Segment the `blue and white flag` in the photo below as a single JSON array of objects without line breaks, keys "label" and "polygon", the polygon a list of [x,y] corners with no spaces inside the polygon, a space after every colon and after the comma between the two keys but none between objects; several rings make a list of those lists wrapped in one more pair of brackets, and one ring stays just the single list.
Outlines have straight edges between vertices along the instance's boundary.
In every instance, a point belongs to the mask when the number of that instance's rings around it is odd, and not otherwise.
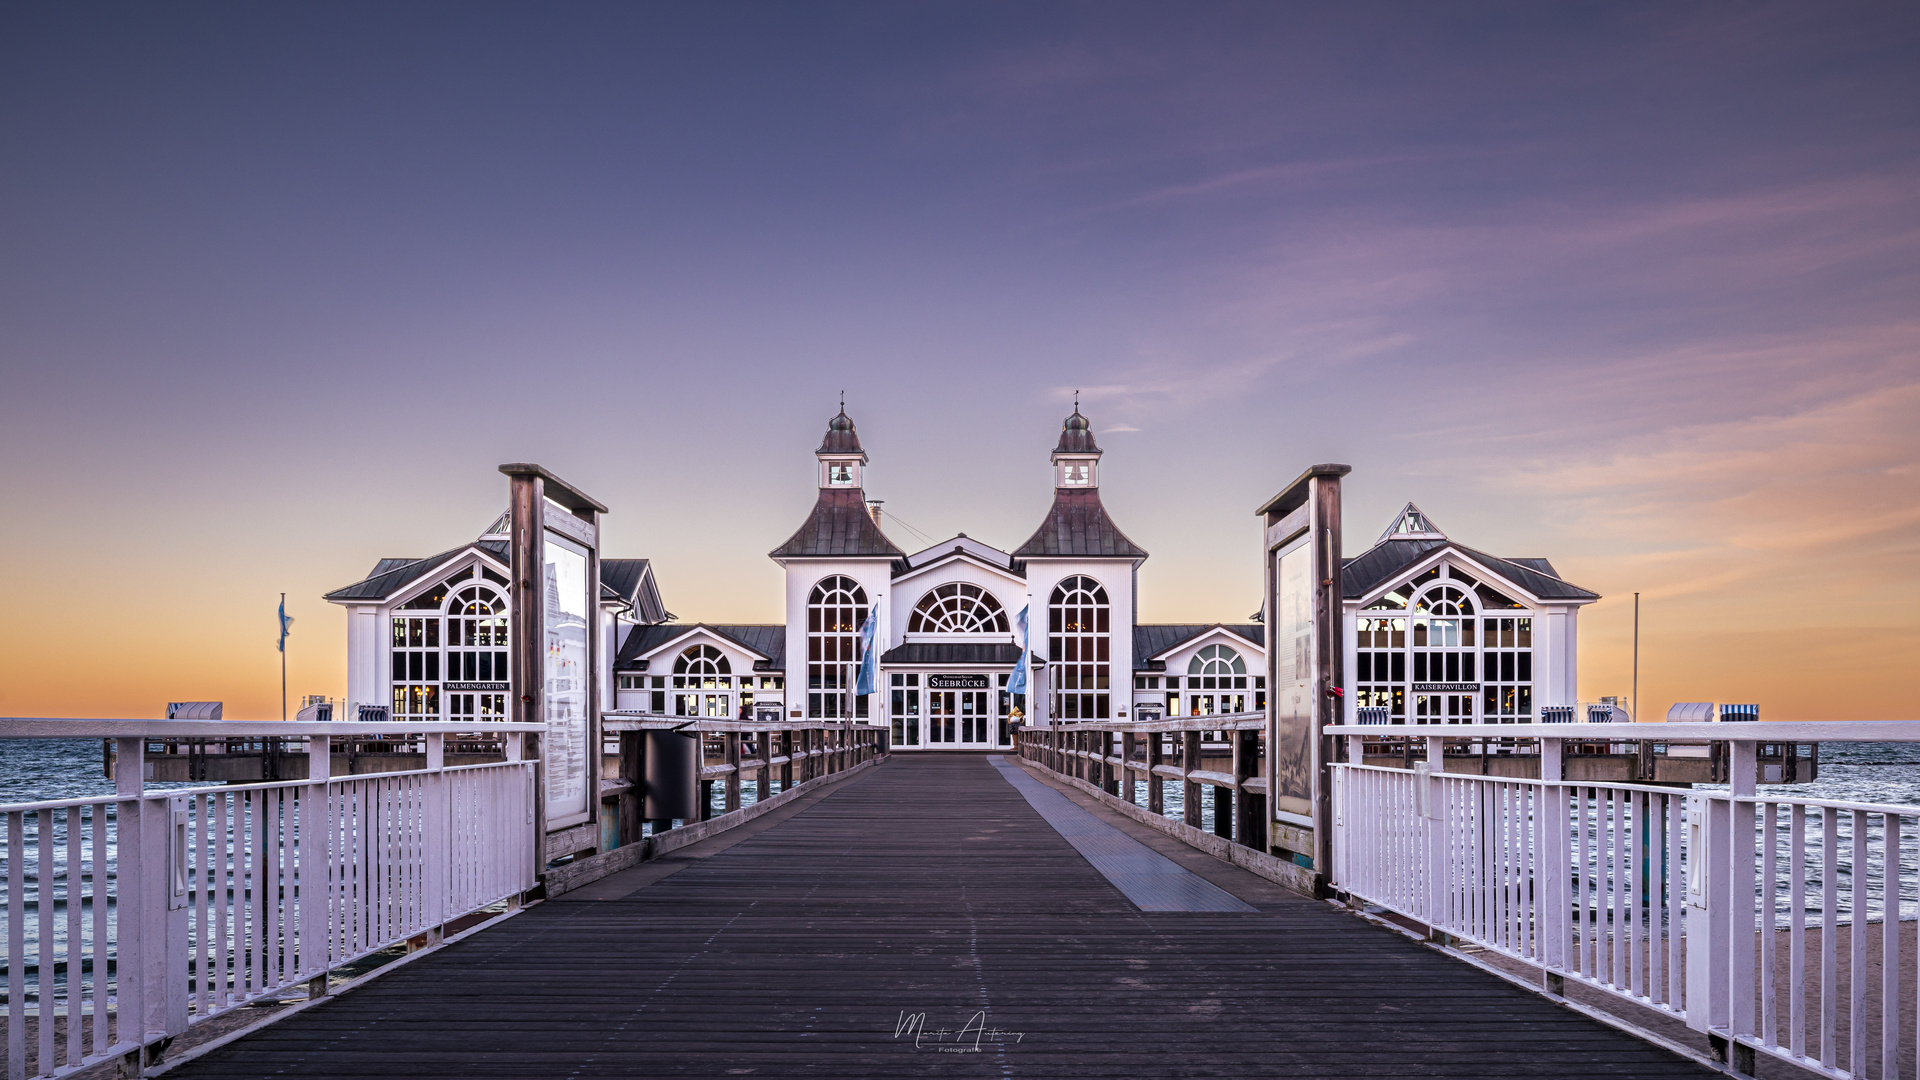
[{"label": "blue and white flag", "polygon": [[285,643],[294,620],[285,613],[284,597],[279,604],[278,615],[280,629],[278,643],[278,650],[284,653],[285,649]]},{"label": "blue and white flag", "polygon": [[1022,643],[1022,654],[1009,680],[1008,689],[1009,694],[1025,694],[1027,690],[1029,661],[1031,653],[1028,629],[1028,607],[1023,606],[1015,621]]},{"label": "blue and white flag", "polygon": [[877,605],[870,609],[868,616],[860,631],[862,655],[855,691],[857,696],[872,695],[875,691],[875,679],[876,657],[874,647],[877,618]]}]

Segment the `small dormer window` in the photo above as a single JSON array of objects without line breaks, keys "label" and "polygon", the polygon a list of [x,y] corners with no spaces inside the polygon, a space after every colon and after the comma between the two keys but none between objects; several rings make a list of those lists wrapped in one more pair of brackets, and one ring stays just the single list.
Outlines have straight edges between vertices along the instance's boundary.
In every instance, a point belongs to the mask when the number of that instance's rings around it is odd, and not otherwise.
[{"label": "small dormer window", "polygon": [[1090,484],[1091,465],[1085,462],[1071,462],[1063,464],[1062,486],[1086,486]]},{"label": "small dormer window", "polygon": [[851,486],[853,482],[853,471],[852,464],[848,462],[829,462],[828,467],[828,484],[834,486]]}]

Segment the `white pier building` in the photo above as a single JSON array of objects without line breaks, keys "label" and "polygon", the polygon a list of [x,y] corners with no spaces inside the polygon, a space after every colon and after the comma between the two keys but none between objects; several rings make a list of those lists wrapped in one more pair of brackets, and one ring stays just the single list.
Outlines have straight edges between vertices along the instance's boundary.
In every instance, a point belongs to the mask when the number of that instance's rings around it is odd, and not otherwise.
[{"label": "white pier building", "polygon": [[[1007,552],[964,534],[912,553],[886,537],[864,493],[865,451],[845,410],[831,419],[816,456],[817,500],[806,520],[768,555],[785,570],[785,624],[683,622],[666,610],[648,560],[602,558],[601,629],[607,648],[599,698],[618,709],[687,717],[736,717],[744,710],[889,726],[897,750],[1007,748],[1014,710],[1069,719],[1131,719],[1258,712],[1265,708],[1267,662],[1263,621],[1144,625],[1137,620],[1140,568],[1149,555],[1115,525],[1100,500],[1100,450],[1089,421],[1075,409],[1050,454],[1054,502],[1029,539]],[[1543,707],[1577,701],[1577,611],[1598,596],[1563,580],[1545,558],[1498,558],[1455,543],[1410,503],[1372,548],[1346,561],[1343,580],[1348,712],[1390,723],[1534,722]],[[509,608],[504,517],[477,540],[425,558],[381,558],[365,579],[325,595],[348,610],[349,702],[384,708],[393,719],[492,719],[506,716]],[[1009,685],[1026,643],[1018,621],[1025,610],[1031,630],[1029,694],[1014,693]],[[856,694],[869,615],[876,655],[872,695]]]}]

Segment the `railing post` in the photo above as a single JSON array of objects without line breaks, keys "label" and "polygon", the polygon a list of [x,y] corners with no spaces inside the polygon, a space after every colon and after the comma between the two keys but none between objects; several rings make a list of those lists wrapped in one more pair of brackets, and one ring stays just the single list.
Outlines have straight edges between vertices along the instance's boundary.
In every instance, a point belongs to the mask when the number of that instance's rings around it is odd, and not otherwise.
[{"label": "railing post", "polygon": [[1728,1030],[1730,1006],[1727,983],[1731,897],[1728,864],[1732,847],[1730,799],[1692,794],[1686,800],[1687,867],[1687,908],[1684,925],[1686,970],[1685,1014],[1689,1028],[1711,1035],[1718,1056],[1725,1057],[1725,1037],[1714,1033]]},{"label": "railing post", "polygon": [[1253,795],[1244,787],[1257,771],[1258,756],[1257,731],[1231,729],[1234,782],[1232,792],[1235,841],[1243,846],[1265,849],[1263,838],[1257,835],[1261,823],[1254,811]]},{"label": "railing post", "polygon": [[[1752,1036],[1757,1033],[1755,1002],[1757,932],[1755,902],[1758,889],[1757,874],[1759,869],[1756,841],[1756,803],[1730,801],[1730,858],[1728,864],[1728,951],[1727,990],[1730,1006],[1729,1029],[1732,1036]],[[1756,795],[1757,742],[1748,738],[1729,743],[1729,774],[1730,794],[1735,797]],[[1736,1070],[1744,1061],[1746,1074],[1752,1073],[1752,1048],[1737,1046],[1732,1048]]]},{"label": "railing post", "polygon": [[1201,785],[1191,778],[1199,761],[1200,731],[1190,730],[1180,733],[1182,740],[1181,767],[1183,791],[1183,823],[1197,829],[1203,828],[1203,811],[1201,805]]},{"label": "railing post", "polygon": [[424,823],[426,838],[423,908],[426,924],[426,947],[433,947],[444,941],[444,925],[449,918],[448,899],[454,854],[452,839],[451,791],[445,773],[445,733],[433,732],[425,735],[425,763],[429,774],[425,779]]},{"label": "railing post", "polygon": [[1447,860],[1448,847],[1444,747],[1444,738],[1429,736],[1426,740],[1426,760],[1416,783],[1423,786],[1423,811],[1419,825],[1425,836],[1425,894],[1423,898],[1430,939],[1444,943],[1450,942],[1451,913],[1449,907]]},{"label": "railing post", "polygon": [[1564,995],[1564,974],[1570,964],[1571,922],[1570,874],[1572,867],[1570,824],[1565,788],[1551,786],[1564,779],[1563,741],[1559,739],[1540,739],[1541,800],[1540,833],[1537,837],[1541,876],[1535,880],[1541,897],[1537,910],[1541,956],[1547,991]]},{"label": "railing post", "polygon": [[[135,905],[122,904],[122,955],[133,951],[140,957],[134,978],[139,983],[142,1009],[136,1039],[144,1044],[168,1039],[186,1030],[188,1018],[189,961],[186,865],[189,828],[185,800],[159,795],[142,797],[138,803],[137,873],[133,882],[121,886],[137,899]],[[154,1064],[158,1048],[146,1054],[144,1064]],[[119,849],[124,855],[130,848],[123,837]]]},{"label": "railing post", "polygon": [[299,801],[300,812],[297,863],[298,872],[299,936],[297,959],[299,976],[307,981],[309,998],[323,997],[327,991],[327,974],[331,964],[330,936],[331,916],[330,872],[335,834],[330,822],[331,786],[331,738],[325,734],[308,737],[308,787],[303,789]]},{"label": "railing post", "polygon": [[724,812],[732,812],[740,809],[742,799],[741,756],[741,734],[737,731],[728,731],[723,734],[725,763],[733,769],[725,776],[724,801]]},{"label": "railing post", "polygon": [[645,787],[644,770],[644,733],[637,731],[618,732],[619,760],[618,776],[630,785],[619,794],[617,801],[618,829],[618,842],[623,846],[641,841]]},{"label": "railing post", "polygon": [[1162,764],[1163,752],[1163,735],[1158,731],[1146,733],[1145,762],[1149,812],[1157,816],[1164,815],[1164,792],[1162,779],[1155,770]]}]

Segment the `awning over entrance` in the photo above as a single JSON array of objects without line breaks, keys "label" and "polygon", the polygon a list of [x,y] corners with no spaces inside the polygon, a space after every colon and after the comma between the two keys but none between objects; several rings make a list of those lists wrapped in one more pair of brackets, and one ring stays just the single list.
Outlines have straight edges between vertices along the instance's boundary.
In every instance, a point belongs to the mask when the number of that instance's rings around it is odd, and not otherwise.
[{"label": "awning over entrance", "polygon": [[891,666],[985,665],[1010,667],[1020,661],[1021,647],[1011,643],[982,643],[976,642],[954,643],[913,642],[900,645],[884,652],[880,658],[881,664]]}]

